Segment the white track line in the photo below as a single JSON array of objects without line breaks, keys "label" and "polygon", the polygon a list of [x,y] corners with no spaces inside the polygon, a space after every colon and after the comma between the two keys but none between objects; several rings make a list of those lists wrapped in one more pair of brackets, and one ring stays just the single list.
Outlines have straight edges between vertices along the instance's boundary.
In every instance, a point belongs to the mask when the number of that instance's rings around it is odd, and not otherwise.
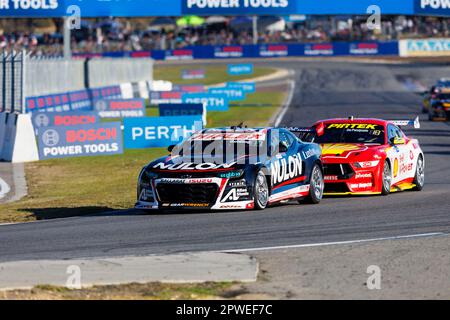
[{"label": "white track line", "polygon": [[3,199],[11,190],[10,186],[0,177],[0,199]]},{"label": "white track line", "polygon": [[339,245],[354,244],[371,242],[391,240],[395,240],[417,238],[424,237],[443,236],[448,234],[440,232],[436,233],[429,233],[410,235],[379,238],[356,240],[347,241],[331,242],[318,243],[308,244],[292,245],[280,246],[269,247],[251,248],[240,249],[224,250],[218,252],[226,252],[230,253],[235,252],[241,252],[262,251],[277,250],[288,249],[303,248],[324,246]]},{"label": "white track line", "polygon": [[290,80],[289,83],[290,87],[289,91],[289,95],[284,104],[283,105],[282,110],[278,116],[277,117],[274,124],[275,127],[278,127],[282,121],[285,115],[288,110],[293,98],[295,89],[295,82],[294,80]]}]

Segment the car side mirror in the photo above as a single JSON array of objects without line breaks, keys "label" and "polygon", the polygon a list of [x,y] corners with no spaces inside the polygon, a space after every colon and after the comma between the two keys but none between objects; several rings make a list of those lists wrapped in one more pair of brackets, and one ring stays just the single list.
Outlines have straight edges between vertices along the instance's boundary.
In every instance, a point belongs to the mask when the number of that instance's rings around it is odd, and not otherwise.
[{"label": "car side mirror", "polygon": [[171,145],[166,149],[171,153],[175,147],[175,145]]}]

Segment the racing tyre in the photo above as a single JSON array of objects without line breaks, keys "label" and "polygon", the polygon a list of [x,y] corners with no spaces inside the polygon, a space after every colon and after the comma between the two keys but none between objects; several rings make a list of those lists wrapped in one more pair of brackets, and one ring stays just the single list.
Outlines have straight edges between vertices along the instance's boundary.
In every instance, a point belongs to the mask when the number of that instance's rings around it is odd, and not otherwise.
[{"label": "racing tyre", "polygon": [[299,200],[299,203],[302,203],[317,204],[322,200],[324,189],[324,179],[322,171],[319,165],[315,164],[312,170],[310,180],[310,189],[309,194],[306,198]]},{"label": "racing tyre", "polygon": [[263,210],[267,207],[269,199],[269,190],[267,180],[265,175],[263,171],[261,169],[257,174],[255,179],[254,190],[254,197],[255,209],[259,210]]},{"label": "racing tyre", "polygon": [[417,166],[415,176],[413,182],[416,185],[413,190],[417,191],[421,191],[423,189],[425,182],[425,175],[424,171],[425,169],[425,165],[424,160],[422,155],[420,155],[417,162]]},{"label": "racing tyre", "polygon": [[392,181],[392,174],[391,167],[388,161],[385,161],[382,174],[382,180],[381,178],[382,184],[382,189],[381,193],[382,195],[386,195],[390,194],[390,192]]}]

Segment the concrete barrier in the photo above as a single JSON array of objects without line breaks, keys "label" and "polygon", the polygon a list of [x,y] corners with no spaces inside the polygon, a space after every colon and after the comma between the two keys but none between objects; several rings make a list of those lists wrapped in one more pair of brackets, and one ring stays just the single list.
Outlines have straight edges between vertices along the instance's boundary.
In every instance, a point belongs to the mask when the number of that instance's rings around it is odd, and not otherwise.
[{"label": "concrete barrier", "polygon": [[30,162],[39,160],[37,146],[34,131],[30,114],[1,113],[0,120],[0,160],[2,160],[14,163]]}]

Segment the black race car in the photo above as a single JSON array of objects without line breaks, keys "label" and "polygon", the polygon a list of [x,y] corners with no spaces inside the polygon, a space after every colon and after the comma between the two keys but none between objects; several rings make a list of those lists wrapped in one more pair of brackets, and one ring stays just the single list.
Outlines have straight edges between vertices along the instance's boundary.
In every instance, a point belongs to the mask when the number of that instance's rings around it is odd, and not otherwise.
[{"label": "black race car", "polygon": [[294,199],[317,204],[322,199],[324,184],[320,145],[303,142],[287,129],[263,128],[252,129],[237,127],[230,128],[206,129],[195,133],[189,138],[177,145],[169,147],[170,155],[158,159],[145,166],[139,175],[136,208],[144,210],[155,209],[211,209],[215,210],[252,209],[263,209],[271,204]]}]

